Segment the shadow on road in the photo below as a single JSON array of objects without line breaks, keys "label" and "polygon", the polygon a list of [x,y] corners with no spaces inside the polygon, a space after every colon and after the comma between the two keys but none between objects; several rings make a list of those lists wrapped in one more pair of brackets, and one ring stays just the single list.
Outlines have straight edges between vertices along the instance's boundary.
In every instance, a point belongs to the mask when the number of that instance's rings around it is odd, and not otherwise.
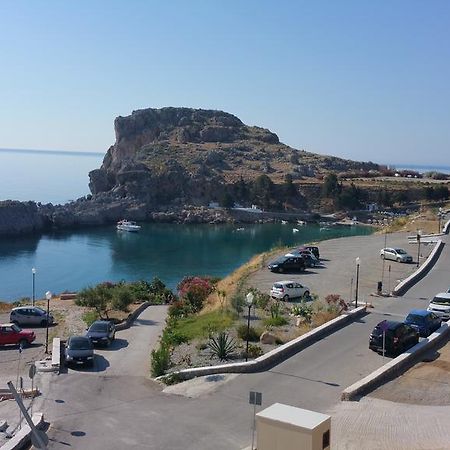
[{"label": "shadow on road", "polygon": [[127,340],[126,339],[116,338],[115,339],[109,346],[98,347],[101,348],[103,350],[109,351],[113,351],[128,347],[129,344]]},{"label": "shadow on road", "polygon": [[147,325],[156,325],[159,323],[149,319],[136,319],[134,323],[133,322],[132,327],[136,326]]}]

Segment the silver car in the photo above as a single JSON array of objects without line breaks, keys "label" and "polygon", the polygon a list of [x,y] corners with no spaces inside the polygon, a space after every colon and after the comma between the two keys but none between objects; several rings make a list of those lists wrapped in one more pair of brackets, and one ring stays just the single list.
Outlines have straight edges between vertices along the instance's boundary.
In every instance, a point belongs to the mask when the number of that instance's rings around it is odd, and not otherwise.
[{"label": "silver car", "polygon": [[47,315],[47,312],[41,308],[34,306],[21,306],[12,309],[10,315],[10,322],[14,323],[18,325],[27,325],[44,326],[53,324],[54,320],[53,316],[51,314]]},{"label": "silver car", "polygon": [[380,251],[380,256],[382,259],[391,260],[404,263],[411,263],[413,260],[412,256],[407,253],[404,249],[398,248],[385,248]]},{"label": "silver car", "polygon": [[282,280],[284,281],[279,281],[274,284],[270,292],[271,297],[277,299],[281,299],[288,302],[291,298],[309,297],[310,293],[310,289],[307,287],[297,282],[289,280]]}]

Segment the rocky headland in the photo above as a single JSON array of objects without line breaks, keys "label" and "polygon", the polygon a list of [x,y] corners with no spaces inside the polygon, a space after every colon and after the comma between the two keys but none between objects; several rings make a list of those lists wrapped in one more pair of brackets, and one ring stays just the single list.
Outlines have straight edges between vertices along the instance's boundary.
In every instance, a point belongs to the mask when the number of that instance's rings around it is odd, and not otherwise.
[{"label": "rocky headland", "polygon": [[[324,174],[331,171],[337,172],[378,169],[376,164],[351,161],[329,156],[323,156],[292,148],[280,142],[276,134],[264,128],[246,125],[234,115],[222,111],[170,107],[159,109],[146,109],[135,111],[129,116],[116,118],[114,124],[116,141],[107,151],[101,167],[89,173],[91,195],[63,205],[41,204],[32,202],[0,201],[0,235],[17,234],[43,231],[48,229],[103,225],[125,218],[132,220],[189,223],[212,223],[265,220],[260,216],[236,211],[229,208],[234,202],[247,206],[255,204],[264,210],[290,212],[308,215],[315,208],[320,187],[317,181]],[[225,208],[211,208],[210,205],[221,205]],[[310,183],[298,180],[316,180]]]}]

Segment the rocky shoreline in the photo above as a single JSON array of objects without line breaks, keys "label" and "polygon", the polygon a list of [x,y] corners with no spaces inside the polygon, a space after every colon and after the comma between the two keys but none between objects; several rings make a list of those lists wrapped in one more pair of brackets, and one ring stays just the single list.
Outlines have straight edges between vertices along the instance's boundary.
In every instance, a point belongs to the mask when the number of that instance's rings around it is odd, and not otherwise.
[{"label": "rocky shoreline", "polygon": [[309,213],[294,213],[254,212],[250,210],[218,208],[210,208],[202,206],[166,207],[159,210],[151,210],[146,204],[130,198],[116,198],[107,193],[101,193],[94,196],[83,197],[77,200],[63,205],[43,204],[32,202],[24,202],[8,200],[0,202],[0,236],[15,236],[49,231],[57,229],[69,229],[108,225],[114,224],[123,218],[141,222],[147,222],[193,224],[254,223],[266,223],[281,219],[292,220],[312,220],[315,216]]}]

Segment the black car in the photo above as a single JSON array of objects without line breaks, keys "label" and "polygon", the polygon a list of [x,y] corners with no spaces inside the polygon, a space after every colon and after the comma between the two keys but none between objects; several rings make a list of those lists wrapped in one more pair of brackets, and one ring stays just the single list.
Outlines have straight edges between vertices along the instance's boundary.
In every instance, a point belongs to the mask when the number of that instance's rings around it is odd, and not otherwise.
[{"label": "black car", "polygon": [[97,320],[99,321],[94,321],[88,329],[86,335],[94,345],[104,345],[108,347],[115,338],[115,326],[112,322],[103,320]]},{"label": "black car", "polygon": [[92,366],[94,359],[94,354],[93,345],[87,337],[83,336],[70,336],[66,344],[65,353],[65,359],[67,365],[88,365]]},{"label": "black car", "polygon": [[280,272],[278,273],[293,271],[304,271],[306,267],[304,259],[300,256],[283,256],[274,261],[268,265],[268,269],[273,272]]},{"label": "black car", "polygon": [[419,334],[416,329],[402,322],[385,320],[377,324],[370,336],[369,341],[369,348],[378,352],[383,352],[383,329],[385,332],[385,353],[393,355],[397,355],[416,345],[419,341]]}]

